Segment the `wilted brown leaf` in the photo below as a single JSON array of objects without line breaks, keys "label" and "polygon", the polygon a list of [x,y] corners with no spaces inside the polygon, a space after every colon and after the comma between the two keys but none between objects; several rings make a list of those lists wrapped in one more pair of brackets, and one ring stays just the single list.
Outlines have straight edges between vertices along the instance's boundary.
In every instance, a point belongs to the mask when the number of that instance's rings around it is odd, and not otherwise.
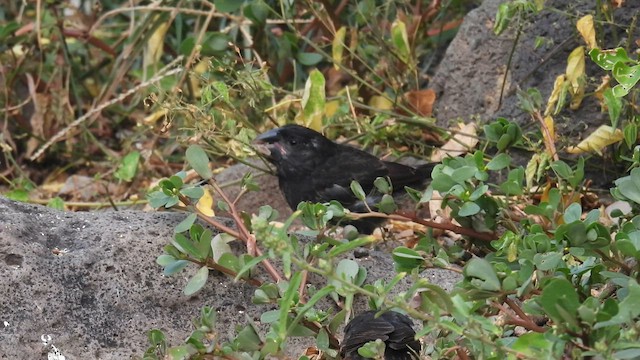
[{"label": "wilted brown leaf", "polygon": [[611,3],[613,7],[617,8],[621,8],[623,6],[624,2],[624,0],[611,0]]},{"label": "wilted brown leaf", "polygon": [[608,75],[606,75],[601,78],[601,82],[594,92],[594,96],[599,100],[601,108],[601,111],[606,111],[607,107],[606,103],[604,100],[604,92],[611,87],[610,85],[611,77]]},{"label": "wilted brown leaf", "polygon": [[405,97],[411,108],[417,112],[421,116],[429,117],[432,115],[433,105],[436,99],[436,95],[434,90],[429,89],[422,90],[412,91],[405,93]]}]

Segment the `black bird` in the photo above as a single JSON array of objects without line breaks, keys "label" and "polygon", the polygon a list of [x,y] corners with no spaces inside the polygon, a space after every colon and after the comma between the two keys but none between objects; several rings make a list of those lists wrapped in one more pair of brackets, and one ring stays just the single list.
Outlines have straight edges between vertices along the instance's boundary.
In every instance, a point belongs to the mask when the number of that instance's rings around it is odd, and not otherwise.
[{"label": "black bird", "polygon": [[[382,194],[375,190],[374,182],[377,177],[389,177],[393,186],[395,196],[405,193],[404,187],[422,188],[430,178],[430,174],[435,164],[429,163],[416,168],[398,163],[381,160],[373,155],[350,146],[335,143],[314,130],[293,124],[270,130],[258,136],[254,142],[260,152],[264,153],[269,161],[275,165],[281,191],[291,208],[295,210],[301,201],[319,202],[339,201],[343,206],[353,212],[367,212],[367,206],[352,193],[350,185],[353,180],[358,181],[367,195],[365,200],[369,208],[376,209],[376,204],[382,199]],[[383,220],[378,218],[367,218],[351,222],[361,233],[370,234]]]},{"label": "black bird", "polygon": [[358,349],[368,342],[378,339],[382,340],[385,344],[385,352],[384,356],[385,360],[404,360],[417,359],[422,346],[419,341],[415,339],[416,333],[412,327],[413,323],[411,319],[405,315],[392,311],[385,312],[376,317],[376,311],[368,311],[358,315],[351,320],[345,328],[345,332],[340,351],[342,358],[346,360],[362,360],[366,359],[358,354]]}]

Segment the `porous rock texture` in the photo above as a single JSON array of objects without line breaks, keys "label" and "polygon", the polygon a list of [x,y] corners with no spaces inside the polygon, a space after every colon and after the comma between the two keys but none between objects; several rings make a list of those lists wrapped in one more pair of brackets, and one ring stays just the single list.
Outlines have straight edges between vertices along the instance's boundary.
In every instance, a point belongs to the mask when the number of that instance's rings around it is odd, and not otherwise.
[{"label": "porous rock texture", "polygon": [[156,328],[166,331],[170,340],[177,341],[183,339],[191,329],[190,320],[197,315],[202,305],[210,305],[220,310],[220,322],[234,324],[242,321],[245,308],[253,290],[243,283],[233,283],[224,277],[212,277],[203,291],[192,297],[183,296],[181,291],[187,280],[184,274],[167,278],[162,275],[162,270],[154,261],[172,236],[173,228],[185,215],[176,213],[148,213],[131,211],[90,213],[86,212],[62,212],[39,206],[26,205],[0,198],[0,319],[5,325],[0,331],[0,357],[8,359],[44,359],[41,335],[50,335],[52,342],[67,359],[126,359],[136,354],[141,355],[147,346],[146,331]]},{"label": "porous rock texture", "polygon": [[[515,36],[517,25],[514,21],[508,30],[497,37],[493,32],[498,6],[506,1],[496,0],[484,0],[482,5],[468,14],[438,67],[429,86],[436,91],[435,116],[438,120],[438,124],[446,127],[458,121],[476,122],[481,126],[500,117],[517,122],[525,133],[538,131],[540,125],[519,106],[518,93],[534,87],[540,91],[544,107],[552,91],[556,77],[565,73],[569,54],[579,46],[586,46],[575,26],[577,18],[583,15],[595,13],[596,1],[549,0],[544,3],[544,10],[524,21],[520,37]],[[556,145],[562,156],[565,147],[575,145],[599,126],[610,124],[608,114],[602,111],[594,96],[587,96],[577,110],[564,109],[554,117],[558,139]],[[627,38],[636,39],[640,36],[640,28],[631,26],[633,35],[625,32],[640,11],[640,1],[626,1],[621,8],[612,10],[616,26],[604,25],[600,45],[605,49],[626,45]],[[605,158],[594,158],[588,164],[587,173],[596,185],[606,185],[616,178],[617,172]],[[585,60],[587,80],[586,94],[593,92],[607,73],[601,69],[587,56]],[[527,161],[532,154],[522,154],[522,160]],[[545,40],[536,48],[538,38]],[[513,50],[511,64],[509,59]]]},{"label": "porous rock texture", "polygon": [[[202,291],[192,296],[184,296],[181,291],[196,268],[188,267],[186,272],[166,278],[155,260],[172,237],[174,226],[184,218],[185,214],[132,211],[86,212],[63,212],[40,206],[19,203],[0,197],[0,316],[0,359],[46,359],[50,348],[42,345],[42,336],[50,336],[51,342],[67,359],[127,359],[141,357],[148,345],[147,332],[152,329],[162,329],[171,345],[179,345],[192,330],[191,319],[197,317],[203,305],[212,306],[218,313],[218,330],[224,338],[232,338],[236,324],[246,324],[246,315],[259,322],[260,313],[272,308],[250,304],[254,288],[242,282],[235,283],[225,276],[212,274]],[[356,260],[368,269],[370,282],[376,279],[389,279],[394,275],[393,264],[388,254],[370,250]],[[460,277],[453,272],[433,270],[423,274],[435,283],[449,290]],[[297,358],[312,341],[305,339],[292,341],[287,349],[289,356]]]}]

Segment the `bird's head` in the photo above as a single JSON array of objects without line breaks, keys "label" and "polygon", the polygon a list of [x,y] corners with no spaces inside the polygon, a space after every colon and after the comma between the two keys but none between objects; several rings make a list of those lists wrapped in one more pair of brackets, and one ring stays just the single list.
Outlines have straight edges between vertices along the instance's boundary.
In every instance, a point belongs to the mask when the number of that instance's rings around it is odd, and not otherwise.
[{"label": "bird's head", "polygon": [[264,155],[269,161],[275,165],[280,175],[290,175],[294,172],[305,171],[308,169],[313,169],[316,165],[334,152],[337,145],[319,133],[311,129],[294,124],[290,124],[279,128],[273,129],[259,135],[253,142],[257,150]]}]

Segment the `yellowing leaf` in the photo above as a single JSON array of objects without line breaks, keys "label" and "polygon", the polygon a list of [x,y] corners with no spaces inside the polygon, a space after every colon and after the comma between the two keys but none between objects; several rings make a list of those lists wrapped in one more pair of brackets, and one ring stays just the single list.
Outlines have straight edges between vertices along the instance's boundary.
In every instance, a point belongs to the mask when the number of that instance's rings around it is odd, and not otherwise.
[{"label": "yellowing leaf", "polygon": [[302,112],[296,116],[296,123],[302,124],[317,131],[322,131],[322,121],[324,114],[326,94],[325,93],[325,79],[323,75],[319,70],[315,69],[310,73],[305,85],[305,87],[302,99]]},{"label": "yellowing leaf", "polygon": [[556,77],[556,78],[552,92],[548,99],[547,106],[543,115],[547,116],[551,114],[552,110],[558,101],[564,87],[566,76],[564,75],[560,75]]},{"label": "yellowing leaf", "polygon": [[577,29],[580,33],[587,45],[589,49],[599,48],[598,47],[596,40],[594,24],[593,15],[586,15],[577,21],[576,25]]},{"label": "yellowing leaf", "polygon": [[[546,129],[546,130],[548,130],[549,140],[554,143],[556,139],[555,134],[555,129],[554,120],[551,116],[547,116],[544,118],[544,122]],[[548,132],[546,131],[545,130],[545,134]]]},{"label": "yellowing leaf", "polygon": [[395,49],[400,60],[407,64],[409,63],[410,55],[411,54],[406,25],[403,21],[397,20],[393,22],[391,30],[392,41]]},{"label": "yellowing leaf", "polygon": [[533,185],[533,181],[535,180],[535,176],[537,172],[540,162],[540,155],[536,153],[535,153],[529,161],[525,169],[525,179],[526,187],[527,189],[531,189]]},{"label": "yellowing leaf", "polygon": [[269,108],[265,109],[265,112],[273,112],[272,117],[277,118],[278,116],[277,112],[285,113],[292,109],[298,110],[300,106],[300,99],[295,96],[291,94],[287,94],[277,103]]},{"label": "yellowing leaf", "polygon": [[192,72],[189,76],[189,81],[191,85],[191,88],[193,91],[194,96],[199,98],[201,95],[201,75],[205,73],[208,70],[210,62],[207,58],[199,62],[193,67]]},{"label": "yellowing leaf", "polygon": [[340,70],[340,65],[342,62],[345,44],[344,40],[346,35],[346,27],[343,26],[336,32],[332,44],[332,58],[334,63],[334,67],[336,70]]},{"label": "yellowing leaf", "polygon": [[567,62],[566,75],[567,79],[571,85],[570,91],[572,98],[570,106],[574,110],[579,107],[584,96],[585,88],[585,83],[584,79],[585,75],[585,62],[584,47],[580,46],[572,51],[568,58]]},{"label": "yellowing leaf", "polygon": [[[148,66],[155,64],[159,61],[163,53],[163,49],[165,36],[170,26],[170,21],[165,21],[157,26],[152,34],[146,44],[144,60],[144,64],[145,68]],[[156,19],[160,16],[156,16]]]},{"label": "yellowing leaf", "polygon": [[205,187],[203,196],[199,199],[196,208],[202,213],[207,216],[211,217],[215,216],[213,209],[213,197],[209,188]]},{"label": "yellowing leaf", "polygon": [[100,88],[96,83],[95,79],[93,78],[87,77],[83,82],[84,87],[89,93],[92,97],[98,97],[100,93]]},{"label": "yellowing leaf", "polygon": [[623,132],[619,129],[615,129],[607,125],[602,125],[576,146],[567,148],[567,152],[573,154],[578,154],[592,151],[601,154],[601,150],[607,146],[622,141],[624,137]]},{"label": "yellowing leaf", "polygon": [[165,109],[160,109],[151,114],[147,116],[143,119],[143,123],[147,125],[152,125],[156,122],[161,118],[165,117],[168,113],[168,109],[164,108]]},{"label": "yellowing leaf", "polygon": [[369,101],[369,106],[370,106],[375,109],[380,110],[388,110],[392,109],[393,105],[393,102],[388,98],[384,96],[372,96],[370,100]]},{"label": "yellowing leaf", "polygon": [[335,115],[341,104],[341,100],[334,100],[327,102],[325,105],[325,115],[329,118]]},{"label": "yellowing leaf", "polygon": [[515,242],[511,242],[508,247],[507,254],[507,260],[510,262],[514,262],[517,260],[518,250],[517,244]]}]

